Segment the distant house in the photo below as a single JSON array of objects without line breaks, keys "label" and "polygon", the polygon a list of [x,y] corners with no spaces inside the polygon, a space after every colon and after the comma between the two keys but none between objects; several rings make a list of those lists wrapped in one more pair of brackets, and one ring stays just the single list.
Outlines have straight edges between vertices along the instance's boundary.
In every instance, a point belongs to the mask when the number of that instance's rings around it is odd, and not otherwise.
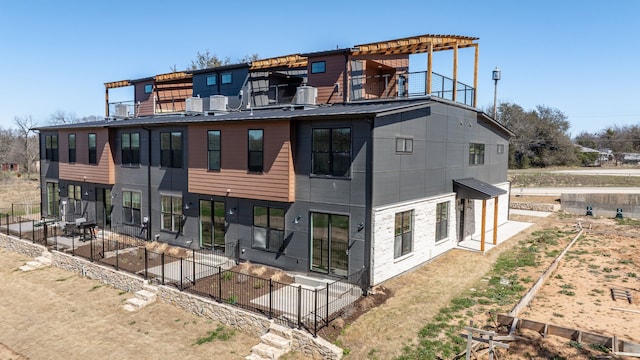
[{"label": "distant house", "polygon": [[20,168],[18,163],[16,162],[4,162],[6,163],[2,163],[1,166],[2,171],[9,172],[16,172],[20,171]]},{"label": "distant house", "polygon": [[[378,284],[456,247],[458,242],[484,233],[507,221],[509,189],[507,170],[509,138],[514,134],[476,107],[477,57],[472,87],[457,81],[457,61],[451,78],[433,73],[430,65],[416,75],[408,72],[408,54],[451,50],[455,60],[458,49],[471,48],[478,56],[476,38],[448,35],[424,35],[311,54],[291,55],[198,71],[158,75],[147,79],[107,83],[105,89],[132,85],[136,88],[135,115],[113,119],[107,99],[107,118],[103,121],[40,127],[41,183],[44,216],[63,216],[68,222],[82,216],[114,231],[148,228],[147,238],[189,248],[218,250],[229,256],[295,271],[342,278],[367,286]],[[206,102],[215,105],[207,111]]]}]

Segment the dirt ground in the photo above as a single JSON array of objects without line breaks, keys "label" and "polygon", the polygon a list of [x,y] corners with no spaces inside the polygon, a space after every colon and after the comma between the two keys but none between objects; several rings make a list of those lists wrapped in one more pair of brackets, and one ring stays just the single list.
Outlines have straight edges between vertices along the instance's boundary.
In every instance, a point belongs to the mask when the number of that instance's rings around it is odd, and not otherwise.
[{"label": "dirt ground", "polygon": [[195,346],[197,340],[208,336],[208,332],[218,329],[218,323],[185,312],[173,306],[156,302],[136,312],[128,312],[122,308],[123,302],[134,295],[53,267],[27,272],[17,270],[28,258],[0,249],[0,337],[0,359],[125,359],[134,357],[144,359],[201,359],[205,358],[226,359],[243,359],[260,339],[236,330],[229,341],[216,340]]}]

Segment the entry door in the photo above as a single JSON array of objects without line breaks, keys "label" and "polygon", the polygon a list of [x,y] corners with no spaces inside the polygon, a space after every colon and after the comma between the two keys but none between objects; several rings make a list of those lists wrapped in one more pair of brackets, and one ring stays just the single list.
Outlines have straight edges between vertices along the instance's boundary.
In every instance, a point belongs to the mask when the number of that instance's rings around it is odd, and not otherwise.
[{"label": "entry door", "polygon": [[200,200],[200,244],[201,248],[218,249],[224,250],[225,242],[225,205],[223,201],[218,201]]},{"label": "entry door", "polygon": [[110,227],[111,223],[111,212],[112,208],[111,201],[111,190],[103,188],[96,188],[96,222],[98,226],[103,228]]},{"label": "entry door", "polygon": [[349,217],[345,215],[340,215],[320,213],[311,213],[311,270],[346,277],[348,274],[348,255],[349,233]]}]

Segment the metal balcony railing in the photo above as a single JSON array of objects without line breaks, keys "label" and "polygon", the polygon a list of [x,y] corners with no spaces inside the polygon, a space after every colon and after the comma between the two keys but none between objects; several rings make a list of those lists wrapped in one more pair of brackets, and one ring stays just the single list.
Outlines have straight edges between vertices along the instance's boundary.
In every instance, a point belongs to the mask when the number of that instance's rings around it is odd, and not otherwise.
[{"label": "metal balcony railing", "polygon": [[[427,71],[414,72],[395,74],[387,74],[371,76],[361,75],[351,77],[350,85],[351,93],[351,100],[360,100],[390,98],[401,97],[412,97],[429,95],[427,88]],[[432,87],[430,95],[453,101],[454,83],[453,79],[436,73],[432,73]],[[475,88],[457,81],[456,93],[456,102],[471,106],[473,106]]]}]

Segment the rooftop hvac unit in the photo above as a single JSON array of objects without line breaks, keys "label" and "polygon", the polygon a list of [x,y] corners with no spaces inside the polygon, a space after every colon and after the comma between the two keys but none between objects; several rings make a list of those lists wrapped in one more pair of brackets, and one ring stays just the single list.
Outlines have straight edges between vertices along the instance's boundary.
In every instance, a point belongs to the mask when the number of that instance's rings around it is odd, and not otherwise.
[{"label": "rooftop hvac unit", "polygon": [[228,99],[226,96],[220,95],[213,95],[211,96],[210,97],[210,111],[227,111]]},{"label": "rooftop hvac unit", "polygon": [[316,105],[317,92],[317,88],[309,86],[301,86],[297,88],[296,95],[296,105]]},{"label": "rooftop hvac unit", "polygon": [[124,118],[128,117],[127,105],[125,104],[116,104],[114,110],[116,111],[115,112],[114,116],[120,118]]},{"label": "rooftop hvac unit", "polygon": [[202,113],[203,111],[203,107],[202,98],[196,97],[185,98],[185,111],[188,112],[195,112]]}]

